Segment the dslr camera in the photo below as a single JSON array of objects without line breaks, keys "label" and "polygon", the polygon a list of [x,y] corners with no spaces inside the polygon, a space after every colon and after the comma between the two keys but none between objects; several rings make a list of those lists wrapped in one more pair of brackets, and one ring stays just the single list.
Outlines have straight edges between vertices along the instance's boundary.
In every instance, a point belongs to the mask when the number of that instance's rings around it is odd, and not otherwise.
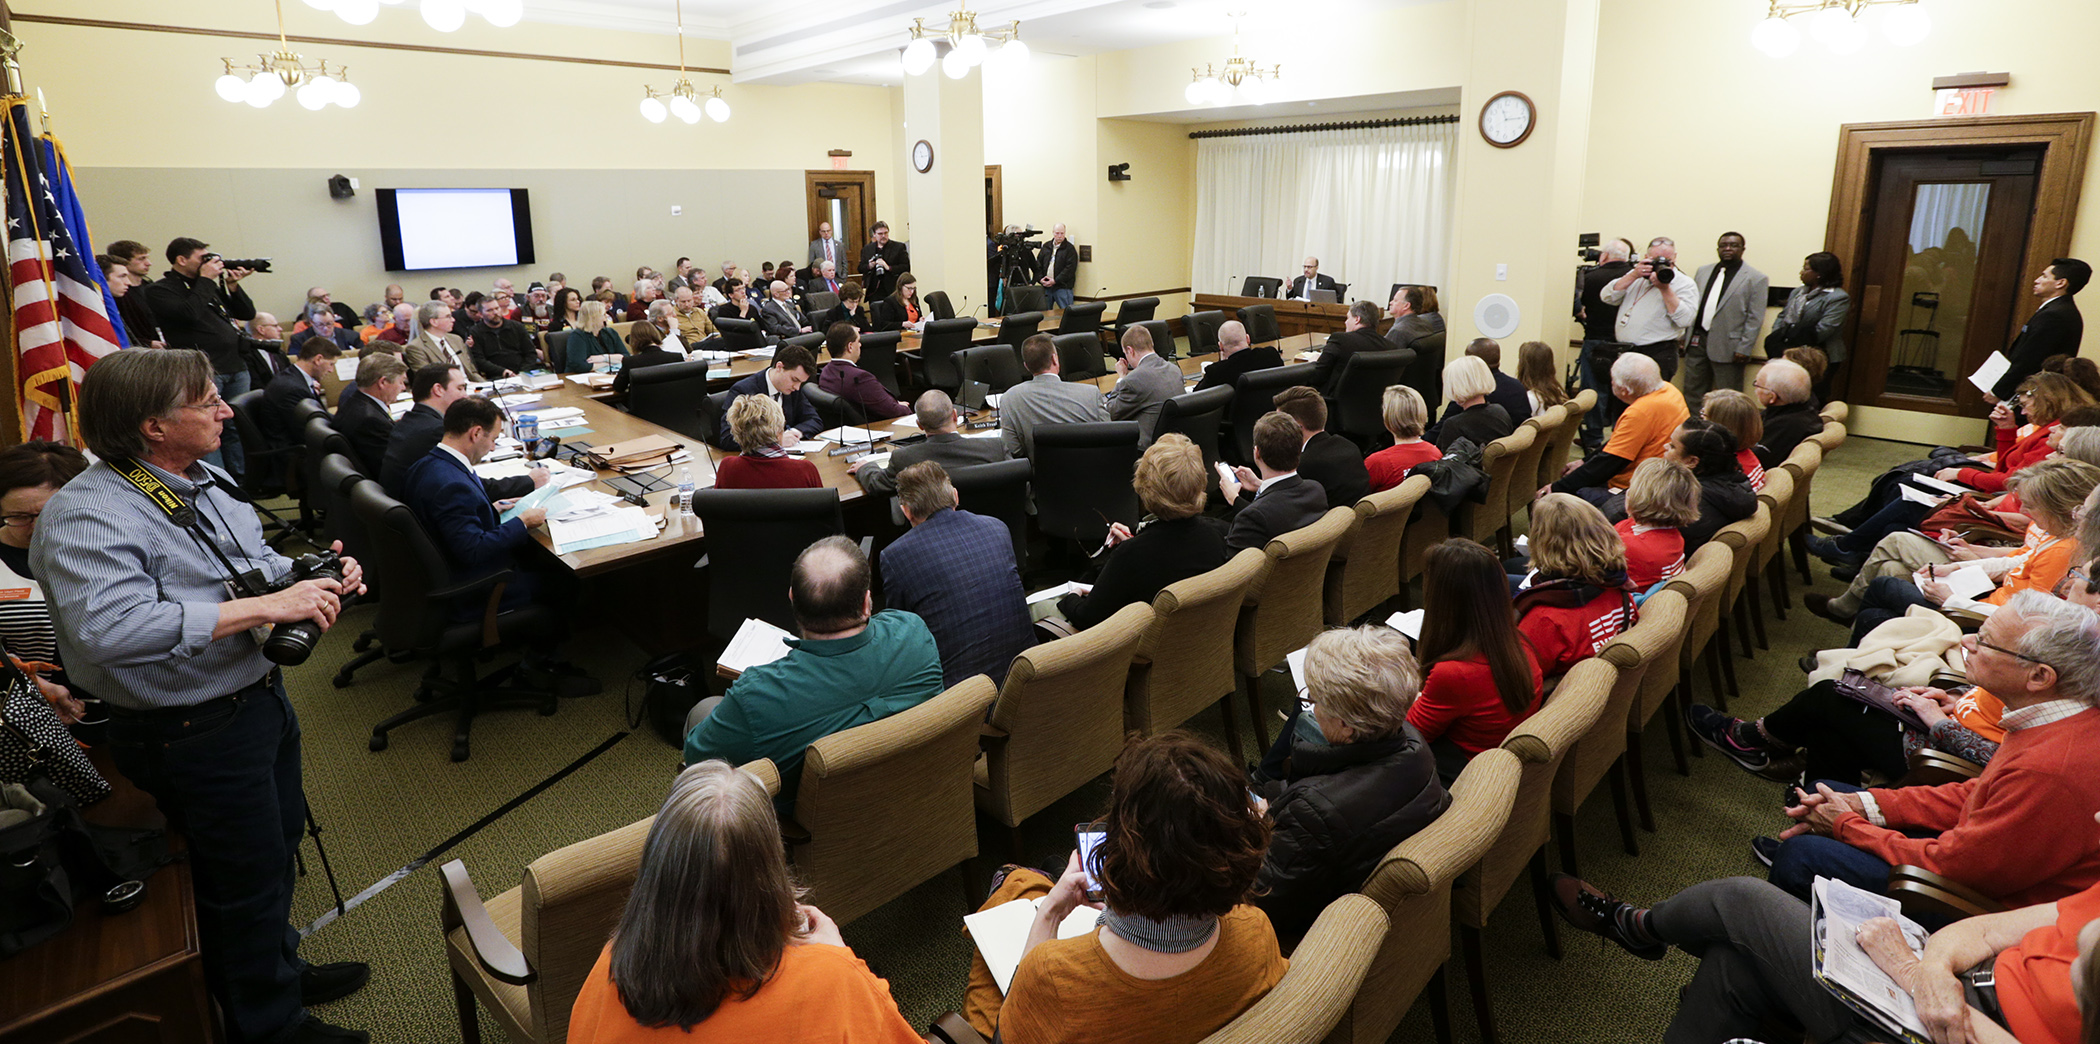
[{"label": "dslr camera", "polygon": [[[301,582],[316,579],[331,579],[340,582],[344,579],[341,556],[332,551],[322,551],[295,558],[291,569],[279,580],[273,583],[264,580],[259,569],[242,574],[243,586],[260,594],[269,594],[284,590]],[[310,619],[275,625],[263,646],[263,653],[268,660],[282,666],[298,666],[308,659],[322,633],[322,628]],[[343,600],[347,605],[352,595],[345,593]]]},{"label": "dslr camera", "polygon": [[247,269],[256,273],[271,273],[272,258],[259,258],[231,259],[215,254],[207,254],[207,260],[215,258],[221,261],[224,268],[229,269]]},{"label": "dslr camera", "polygon": [[1018,232],[1000,232],[991,237],[1000,252],[1030,250],[1034,245],[1031,240],[1040,239],[1044,233],[1038,230],[1026,230]]},{"label": "dslr camera", "polygon": [[1674,278],[1674,262],[1669,257],[1657,257],[1647,259],[1656,278],[1663,283],[1669,283]]}]

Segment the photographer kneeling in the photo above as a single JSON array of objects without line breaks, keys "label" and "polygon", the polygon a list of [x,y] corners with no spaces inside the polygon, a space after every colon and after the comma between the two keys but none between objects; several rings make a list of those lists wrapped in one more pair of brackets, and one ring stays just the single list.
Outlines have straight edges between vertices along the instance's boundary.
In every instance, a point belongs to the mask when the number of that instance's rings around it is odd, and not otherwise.
[{"label": "photographer kneeling", "polygon": [[364,985],[370,969],[359,962],[309,966],[295,955],[300,936],[289,923],[298,839],[307,814],[300,772],[300,728],[263,638],[271,625],[306,625],[297,642],[282,627],[268,647],[286,662],[335,622],[344,595],[363,591],[357,562],[341,558],[338,573],[274,587],[306,569],[268,548],[254,510],[235,496],[227,474],[202,461],[219,446],[221,426],[233,413],[216,390],[212,363],[201,351],[172,350],[117,352],[94,365],[82,383],[79,402],[83,437],[99,461],[53,495],[41,514],[30,563],[46,590],[67,671],[107,703],[114,762],[188,838],[206,978],[234,1042],[366,1041],[367,1033],[330,1026],[307,1014],[303,1006],[344,996]]}]

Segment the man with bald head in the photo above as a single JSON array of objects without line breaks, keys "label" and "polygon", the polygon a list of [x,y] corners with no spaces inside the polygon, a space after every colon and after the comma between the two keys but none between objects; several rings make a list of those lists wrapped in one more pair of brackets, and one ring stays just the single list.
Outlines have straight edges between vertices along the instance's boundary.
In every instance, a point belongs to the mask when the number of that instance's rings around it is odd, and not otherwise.
[{"label": "man with bald head", "polygon": [[1337,284],[1332,277],[1319,271],[1319,259],[1308,255],[1303,262],[1303,273],[1291,282],[1286,299],[1311,301],[1311,291],[1318,290],[1337,292]]},{"label": "man with bald head", "polygon": [[385,342],[399,347],[392,350],[398,355],[405,347],[414,333],[415,307],[404,303],[398,302],[392,307],[390,323],[373,336],[373,342]]},{"label": "man with bald head", "polygon": [[1769,470],[1780,466],[1803,440],[1821,432],[1824,423],[1819,414],[1820,404],[1814,399],[1811,376],[1807,370],[1791,360],[1775,358],[1764,365],[1753,380],[1753,391],[1763,410],[1763,432],[1755,451],[1762,466]]},{"label": "man with bald head", "polygon": [[1052,238],[1040,248],[1034,267],[1038,284],[1045,288],[1049,306],[1058,309],[1069,308],[1073,303],[1077,264],[1079,260],[1077,248],[1068,241],[1066,224],[1058,223],[1052,226]]},{"label": "man with bald head", "polygon": [[390,311],[397,307],[405,301],[405,289],[399,284],[389,284],[384,288],[382,307]]},{"label": "man with bald head", "polygon": [[1201,391],[1214,387],[1235,387],[1238,377],[1248,372],[1283,366],[1283,361],[1277,348],[1272,345],[1250,346],[1248,334],[1243,324],[1236,320],[1223,323],[1218,332],[1220,358],[1206,367],[1194,391]]}]

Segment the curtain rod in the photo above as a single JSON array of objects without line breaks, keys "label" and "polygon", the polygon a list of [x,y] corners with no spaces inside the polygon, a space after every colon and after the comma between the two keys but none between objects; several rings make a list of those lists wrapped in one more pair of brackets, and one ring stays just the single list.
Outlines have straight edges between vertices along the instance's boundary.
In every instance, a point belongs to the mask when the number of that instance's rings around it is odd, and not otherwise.
[{"label": "curtain rod", "polygon": [[1384,119],[1361,121],[1196,131],[1188,134],[1189,139],[1204,139],[1264,135],[1313,131],[1332,131],[1454,123],[1460,122],[1457,115],[1433,116]]}]

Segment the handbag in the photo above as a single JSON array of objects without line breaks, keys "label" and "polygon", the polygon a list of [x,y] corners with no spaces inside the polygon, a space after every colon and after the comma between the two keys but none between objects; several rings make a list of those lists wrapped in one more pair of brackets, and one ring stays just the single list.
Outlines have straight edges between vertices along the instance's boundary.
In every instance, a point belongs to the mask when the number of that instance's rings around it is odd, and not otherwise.
[{"label": "handbag", "polygon": [[0,758],[0,783],[26,784],[40,775],[48,778],[81,805],[91,805],[109,796],[111,788],[43,697],[33,678],[5,656],[0,654],[0,684],[6,685],[0,708]]},{"label": "handbag", "polygon": [[[162,831],[89,825],[80,815],[72,796],[42,772],[40,761],[24,783],[0,783],[0,961],[65,931],[81,903],[96,898],[105,912],[118,914],[143,902],[146,877],[173,860]],[[20,742],[30,742],[10,720],[0,731],[15,731]]]},{"label": "handbag", "polygon": [[674,747],[682,749],[685,741],[685,721],[694,706],[709,694],[704,676],[692,654],[680,652],[659,657],[646,663],[634,675],[644,683],[644,705],[651,724],[661,738]]},{"label": "handbag", "polygon": [[2017,545],[2025,541],[2026,521],[2018,516],[1992,511],[1983,506],[1983,498],[1973,493],[1965,493],[1933,510],[1918,527],[1927,534],[1936,534],[1943,530],[1951,530],[1967,542],[1999,545]]},{"label": "handbag", "polygon": [[1427,474],[1433,483],[1423,498],[1448,515],[1465,502],[1484,503],[1490,479],[1479,466],[1481,450],[1468,439],[1460,438],[1450,443],[1442,457],[1420,463],[1409,469],[1408,475]]}]

